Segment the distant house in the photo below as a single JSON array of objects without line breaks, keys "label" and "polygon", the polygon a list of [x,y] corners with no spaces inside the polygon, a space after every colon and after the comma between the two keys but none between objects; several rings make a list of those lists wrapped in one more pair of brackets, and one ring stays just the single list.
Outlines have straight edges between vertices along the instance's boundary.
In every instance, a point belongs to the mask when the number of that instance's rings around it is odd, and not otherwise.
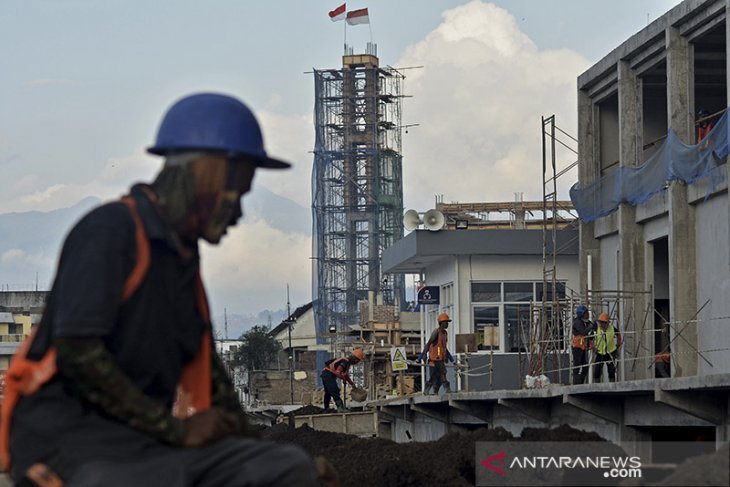
[{"label": "distant house", "polygon": [[0,295],[0,375],[4,377],[5,372],[8,368],[10,360],[22,342],[31,332],[32,328],[40,322],[41,315],[48,295],[47,291],[2,291]]},{"label": "distant house", "polygon": [[316,346],[316,339],[312,301],[295,309],[293,313],[270,331],[270,335],[274,337],[281,345],[283,350],[289,352],[289,327],[291,323],[291,347],[294,352],[294,358],[295,364],[298,363],[303,353],[309,350]]}]

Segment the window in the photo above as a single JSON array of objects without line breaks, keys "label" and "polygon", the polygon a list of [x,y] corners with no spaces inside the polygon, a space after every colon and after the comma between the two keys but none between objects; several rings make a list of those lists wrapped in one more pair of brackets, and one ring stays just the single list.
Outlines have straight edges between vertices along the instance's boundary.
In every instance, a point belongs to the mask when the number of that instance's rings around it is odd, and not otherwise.
[{"label": "window", "polygon": [[472,291],[472,303],[483,302],[498,302],[502,301],[501,296],[501,283],[472,283],[471,287]]},{"label": "window", "polygon": [[492,305],[493,306],[474,306],[473,311],[473,316],[477,338],[478,348],[484,350],[500,350],[500,340],[499,329],[500,319],[499,315],[500,307]]},{"label": "window", "polygon": [[[512,282],[472,282],[471,287],[473,327],[480,350],[500,350],[506,352],[518,352],[527,350],[530,336],[531,310],[531,302],[541,302],[543,298],[543,281],[514,281]],[[566,292],[566,283],[562,281],[556,283],[556,288],[557,299],[564,299]],[[551,283],[545,296],[546,300],[552,301],[553,296]]]},{"label": "window", "polygon": [[530,304],[504,304],[505,324],[505,347],[507,352],[525,352],[529,343],[530,319]]},{"label": "window", "polygon": [[517,283],[504,283],[504,302],[529,302],[533,300],[533,282],[519,282]]},{"label": "window", "polygon": [[[558,296],[557,300],[565,299],[566,293],[566,286],[565,282],[556,282],[556,291]],[[536,301],[543,301],[543,283],[539,281],[536,285],[537,294],[536,292]],[[547,283],[547,290],[546,301],[553,301],[552,288],[551,283]]]}]

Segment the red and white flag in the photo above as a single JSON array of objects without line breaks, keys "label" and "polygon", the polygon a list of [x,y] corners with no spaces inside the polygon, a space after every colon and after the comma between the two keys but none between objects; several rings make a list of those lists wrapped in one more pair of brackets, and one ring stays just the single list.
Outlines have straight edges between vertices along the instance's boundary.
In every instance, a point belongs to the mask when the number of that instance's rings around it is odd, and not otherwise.
[{"label": "red and white flag", "polygon": [[354,10],[347,13],[346,22],[350,25],[369,24],[368,8],[364,8],[362,9]]},{"label": "red and white flag", "polygon": [[334,22],[338,21],[345,20],[346,16],[346,3],[343,3],[342,5],[333,10],[329,12],[330,19]]}]

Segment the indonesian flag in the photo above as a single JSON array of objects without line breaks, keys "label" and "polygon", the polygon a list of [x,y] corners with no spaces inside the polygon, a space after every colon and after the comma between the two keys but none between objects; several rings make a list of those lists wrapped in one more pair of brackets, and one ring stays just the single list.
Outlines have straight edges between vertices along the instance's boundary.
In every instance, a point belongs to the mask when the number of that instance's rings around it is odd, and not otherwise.
[{"label": "indonesian flag", "polygon": [[343,3],[342,5],[333,10],[329,12],[330,19],[334,22],[338,21],[345,20],[346,16],[346,3]]},{"label": "indonesian flag", "polygon": [[369,24],[368,8],[364,8],[362,9],[354,10],[347,13],[346,22],[350,25]]}]

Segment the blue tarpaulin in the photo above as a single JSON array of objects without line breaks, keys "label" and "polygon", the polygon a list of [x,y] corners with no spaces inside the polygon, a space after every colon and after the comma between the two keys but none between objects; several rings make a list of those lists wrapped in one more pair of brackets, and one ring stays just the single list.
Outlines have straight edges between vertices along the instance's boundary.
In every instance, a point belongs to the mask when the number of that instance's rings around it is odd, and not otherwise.
[{"label": "blue tarpaulin", "polygon": [[707,176],[711,183],[708,189],[708,195],[725,179],[724,171],[713,171],[718,165],[723,163],[728,153],[728,113],[726,110],[708,135],[697,145],[685,145],[676,133],[670,130],[664,142],[656,152],[639,167],[620,166],[593,183],[581,189],[578,182],[570,189],[570,198],[582,221],[587,223],[608,215],[617,210],[621,202],[635,206],[646,202],[654,195],[666,188],[669,181],[678,180],[690,184]]}]

